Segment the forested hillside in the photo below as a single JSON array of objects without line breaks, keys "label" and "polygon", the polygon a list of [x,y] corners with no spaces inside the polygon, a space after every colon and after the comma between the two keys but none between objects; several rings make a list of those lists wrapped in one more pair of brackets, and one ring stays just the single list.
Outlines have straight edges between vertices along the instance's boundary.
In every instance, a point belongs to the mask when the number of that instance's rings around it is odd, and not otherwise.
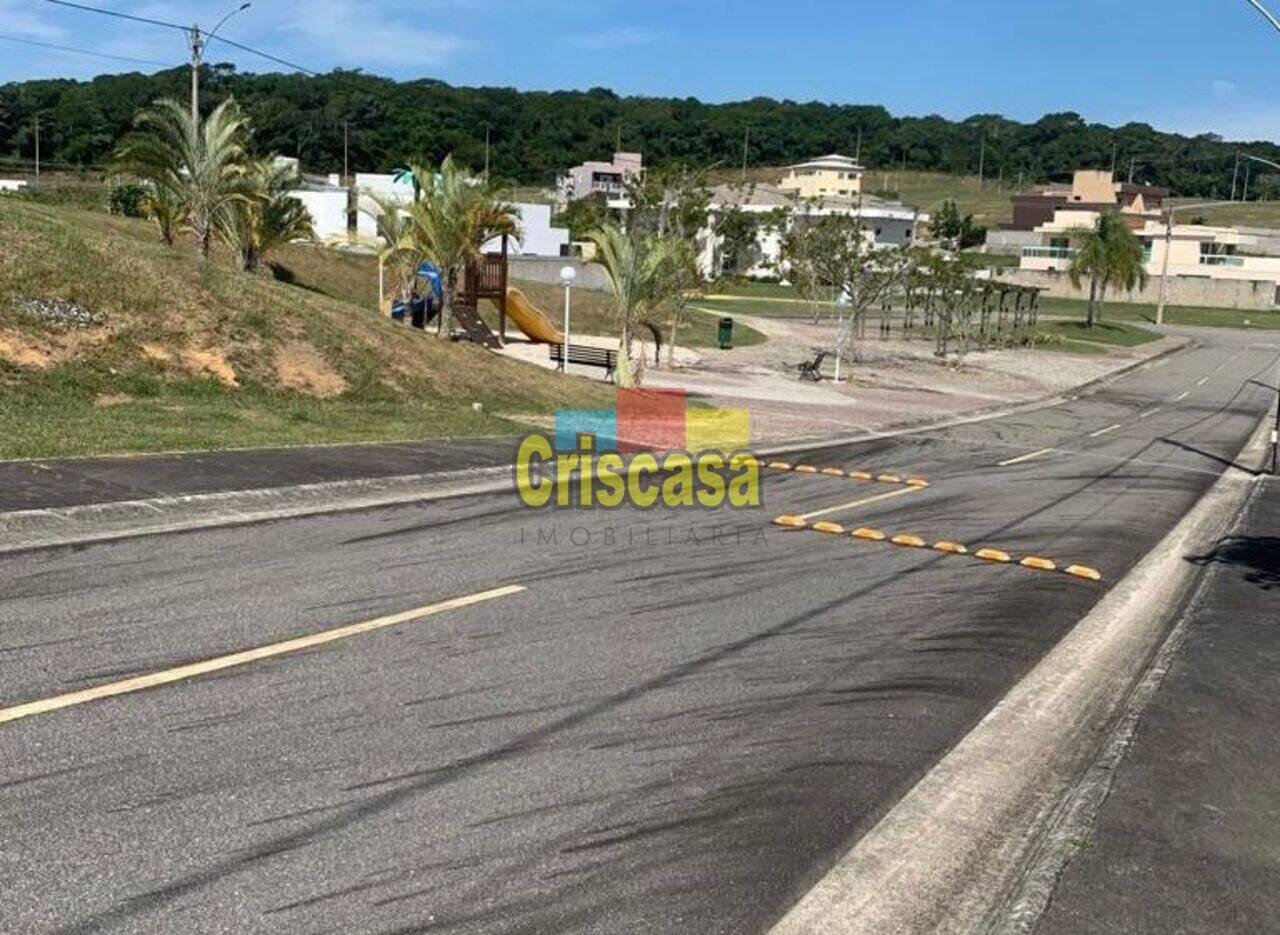
[{"label": "forested hillside", "polygon": [[[761,99],[709,105],[693,99],[622,98],[609,91],[522,92],[501,88],[460,88],[429,80],[398,82],[359,73],[337,72],[322,76],[237,73],[227,65],[208,69],[204,79],[205,102],[211,106],[232,93],[245,105],[255,124],[255,144],[263,150],[300,156],[307,171],[329,172],[342,168],[344,122],[348,126],[351,170],[386,170],[415,158],[434,161],[451,152],[476,167],[483,161],[485,125],[492,129],[494,175],[525,184],[550,184],[565,165],[608,155],[619,138],[625,148],[642,150],[650,164],[678,161],[739,165],[748,130],[750,164],[775,166],[831,151],[854,153],[861,133],[863,161],[873,167],[901,166],[952,173],[977,173],[984,142],[986,176],[1031,181],[1063,180],[1078,166],[1108,167],[1114,162],[1123,178],[1135,159],[1135,180],[1170,186],[1180,195],[1219,196],[1229,191],[1238,144],[1209,135],[1192,138],[1158,132],[1139,122],[1116,128],[1088,123],[1075,113],[1051,114],[1029,125],[986,114],[955,122],[937,116],[898,118],[879,106],[830,105]],[[140,107],[163,95],[182,97],[189,91],[188,71],[177,69],[149,75],[135,73],[103,76],[88,82],[45,80],[0,86],[0,165],[33,158],[35,117],[40,121],[42,154],[47,163],[75,166],[101,164]],[[1250,194],[1262,197],[1280,196],[1280,175],[1254,175]],[[1250,152],[1280,161],[1280,148],[1270,143],[1248,143]]]}]

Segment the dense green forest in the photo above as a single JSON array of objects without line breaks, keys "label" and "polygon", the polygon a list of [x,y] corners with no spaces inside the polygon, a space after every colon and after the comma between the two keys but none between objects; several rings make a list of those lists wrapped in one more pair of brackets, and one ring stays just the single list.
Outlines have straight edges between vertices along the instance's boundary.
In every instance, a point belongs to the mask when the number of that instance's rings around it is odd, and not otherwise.
[{"label": "dense green forest", "polygon": [[[233,94],[251,114],[258,149],[298,156],[308,172],[340,171],[347,126],[351,171],[384,171],[416,159],[438,160],[450,152],[477,168],[483,162],[486,125],[491,129],[493,175],[523,184],[550,185],[560,169],[585,159],[606,157],[620,138],[624,148],[642,150],[648,163],[741,164],[745,134],[751,165],[780,165],[832,151],[854,153],[861,138],[862,160],[871,167],[898,167],[975,174],[982,158],[987,177],[1030,182],[1064,180],[1075,167],[1116,167],[1123,178],[1134,161],[1135,180],[1169,186],[1178,195],[1221,196],[1230,190],[1236,151],[1244,146],[1257,155],[1280,161],[1280,147],[1264,142],[1241,144],[1206,135],[1189,137],[1159,132],[1140,122],[1117,128],[1088,123],[1076,113],[1051,114],[1030,125],[987,114],[956,122],[939,117],[895,117],[880,106],[801,103],[763,99],[712,105],[692,99],[620,97],[609,91],[522,92],[505,88],[461,88],[430,80],[398,82],[353,71],[320,76],[240,73],[225,65],[205,69],[202,103],[210,107]],[[69,168],[102,164],[139,109],[160,96],[187,96],[189,72],[178,68],[149,75],[137,73],[102,76],[90,81],[46,80],[0,85],[0,165],[32,160],[37,118],[45,163]],[[1250,193],[1261,198],[1280,196],[1280,176],[1254,173]]]}]

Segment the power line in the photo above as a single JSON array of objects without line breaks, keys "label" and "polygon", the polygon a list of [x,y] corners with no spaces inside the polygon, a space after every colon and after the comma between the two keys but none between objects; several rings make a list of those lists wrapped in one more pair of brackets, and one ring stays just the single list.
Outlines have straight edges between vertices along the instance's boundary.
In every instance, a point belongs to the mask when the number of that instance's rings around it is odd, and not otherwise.
[{"label": "power line", "polygon": [[129,63],[153,66],[164,68],[176,67],[171,63],[167,63],[100,52],[45,42],[0,33],[0,40],[10,41],[43,48]]},{"label": "power line", "polygon": [[219,35],[213,37],[213,41],[221,42],[235,48],[258,56],[284,66],[315,77],[321,77],[320,73],[303,66],[278,57]]},{"label": "power line", "polygon": [[188,33],[192,32],[190,27],[161,20],[124,13],[117,11],[90,6],[66,0],[44,0],[50,4],[81,10],[152,25],[178,30]]}]

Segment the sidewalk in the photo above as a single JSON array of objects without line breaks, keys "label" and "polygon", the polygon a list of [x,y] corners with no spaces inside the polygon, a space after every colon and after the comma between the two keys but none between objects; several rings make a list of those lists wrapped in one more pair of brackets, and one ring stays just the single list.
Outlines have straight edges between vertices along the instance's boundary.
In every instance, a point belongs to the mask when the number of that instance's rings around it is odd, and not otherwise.
[{"label": "sidewalk", "polygon": [[1043,935],[1121,935],[1172,935],[1280,932],[1280,485],[1274,481],[1256,494],[1241,526],[1206,555],[1191,559],[1206,566],[1211,577],[1190,614],[1185,640],[1157,695],[1142,717],[1134,743],[1122,761],[1095,828],[1066,869],[1037,931]]},{"label": "sidewalk", "polygon": [[301,485],[372,479],[507,466],[513,463],[518,440],[511,437],[437,439],[419,442],[330,446],[11,462],[0,462],[0,513],[168,497],[290,487]]}]

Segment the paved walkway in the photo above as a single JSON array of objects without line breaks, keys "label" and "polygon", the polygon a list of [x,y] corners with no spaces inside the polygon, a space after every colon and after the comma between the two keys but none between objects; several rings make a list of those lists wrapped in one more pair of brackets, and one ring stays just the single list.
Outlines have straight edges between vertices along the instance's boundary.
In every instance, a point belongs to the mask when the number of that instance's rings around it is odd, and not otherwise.
[{"label": "paved walkway", "polygon": [[0,512],[232,491],[260,489],[511,465],[517,443],[513,437],[486,438],[440,439],[417,442],[329,446],[15,462],[0,462]]},{"label": "paved walkway", "polygon": [[1068,867],[1038,931],[1042,935],[1148,935],[1280,932],[1280,485],[1274,481],[1257,493],[1244,523],[1207,555],[1191,558],[1210,567],[1211,580],[1193,610],[1186,640],[1154,701],[1144,715],[1133,746],[1120,766],[1094,833]]}]

